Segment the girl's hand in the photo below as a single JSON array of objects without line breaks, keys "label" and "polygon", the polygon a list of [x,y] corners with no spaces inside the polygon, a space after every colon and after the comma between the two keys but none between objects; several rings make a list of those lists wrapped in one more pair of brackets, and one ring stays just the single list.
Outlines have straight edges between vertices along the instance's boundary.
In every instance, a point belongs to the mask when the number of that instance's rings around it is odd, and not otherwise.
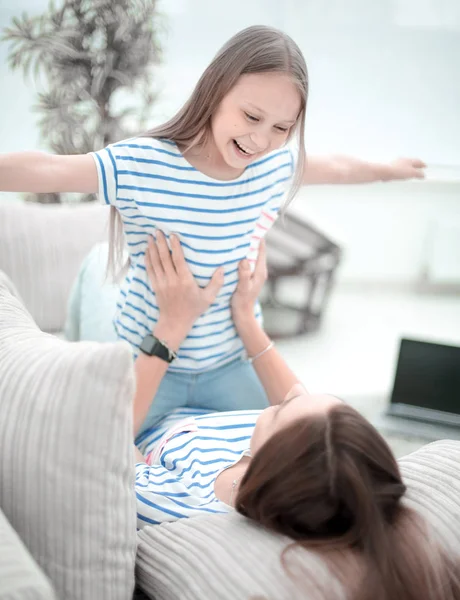
[{"label": "girl's hand", "polygon": [[247,258],[240,262],[238,272],[239,279],[237,287],[232,297],[231,301],[232,315],[235,323],[249,317],[250,318],[254,316],[254,306],[260,294],[267,277],[267,271],[265,241],[266,240],[262,239],[259,247],[259,252],[254,271],[252,274]]},{"label": "girl's hand", "polygon": [[224,271],[222,267],[215,271],[208,285],[204,289],[199,286],[186,263],[179,239],[173,233],[170,237],[171,252],[169,249],[164,234],[157,230],[156,241],[150,236],[145,257],[145,263],[149,279],[156,296],[156,301],[159,307],[159,320],[154,332],[159,329],[173,331],[178,342],[185,337],[198,317],[205,312],[215,299],[224,281]]},{"label": "girl's hand", "polygon": [[421,179],[425,177],[424,169],[426,168],[426,164],[421,159],[401,158],[393,161],[390,164],[388,175],[388,180],[404,180],[414,178]]}]

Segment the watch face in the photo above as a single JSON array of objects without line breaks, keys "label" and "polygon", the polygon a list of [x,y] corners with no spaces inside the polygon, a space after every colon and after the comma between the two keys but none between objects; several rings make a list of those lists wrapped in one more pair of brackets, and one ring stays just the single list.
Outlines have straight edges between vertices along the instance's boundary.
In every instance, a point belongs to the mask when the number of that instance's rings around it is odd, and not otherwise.
[{"label": "watch face", "polygon": [[168,362],[173,361],[169,351],[154,335],[148,334],[141,343],[140,350],[150,356],[157,356],[162,359]]},{"label": "watch face", "polygon": [[150,355],[155,355],[155,349],[158,343],[158,340],[152,336],[149,336],[145,341],[147,342],[146,347],[146,349]]}]

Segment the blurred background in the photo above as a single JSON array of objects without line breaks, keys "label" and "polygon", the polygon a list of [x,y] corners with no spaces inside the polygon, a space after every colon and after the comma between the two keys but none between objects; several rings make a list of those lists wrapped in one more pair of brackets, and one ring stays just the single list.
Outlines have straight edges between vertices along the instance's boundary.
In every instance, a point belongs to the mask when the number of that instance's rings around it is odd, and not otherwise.
[{"label": "blurred background", "polygon": [[[304,188],[296,198],[291,210],[340,246],[344,254],[319,328],[314,332],[278,341],[278,346],[309,389],[334,393],[353,403],[383,429],[399,455],[439,435],[416,424],[402,429],[382,417],[392,391],[400,340],[405,337],[460,346],[460,69],[460,3],[456,0],[328,0],[264,0],[221,2],[209,0],[165,0],[151,3],[153,34],[157,47],[145,69],[150,93],[149,102],[142,108],[144,121],[149,127],[167,119],[184,103],[202,72],[221,45],[238,30],[253,24],[267,24],[283,29],[297,41],[305,55],[311,80],[306,132],[307,154],[345,153],[369,160],[390,160],[402,156],[418,157],[427,162],[426,180],[347,186],[319,186]],[[48,84],[41,74],[25,78],[23,69],[11,66],[12,39],[0,42],[1,118],[0,152],[37,149],[50,150],[49,141],[39,126],[40,112],[35,110],[39,93]],[[47,12],[47,0],[0,1],[0,24],[3,31],[25,12],[29,18]],[[138,94],[142,72],[135,83],[122,86],[111,98],[114,111],[122,112]],[[126,110],[125,129],[139,127],[136,114]],[[289,281],[287,294],[301,294],[300,283]],[[2,194],[2,201],[20,202],[17,194]]]}]

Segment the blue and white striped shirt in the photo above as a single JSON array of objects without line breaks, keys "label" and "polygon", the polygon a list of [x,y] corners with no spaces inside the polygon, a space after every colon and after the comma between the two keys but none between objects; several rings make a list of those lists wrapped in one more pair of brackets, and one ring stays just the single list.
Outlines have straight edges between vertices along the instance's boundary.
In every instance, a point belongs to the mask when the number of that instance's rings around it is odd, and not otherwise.
[{"label": "blue and white striped shirt", "polygon": [[214,483],[219,473],[237,462],[249,450],[251,436],[260,410],[204,414],[205,410],[193,409],[179,409],[166,417],[159,429],[143,434],[136,442],[145,456],[151,455],[147,459],[150,464],[140,463],[136,465],[136,489],[138,524],[139,529],[145,526],[199,515],[225,513],[232,509],[216,497],[214,490]]},{"label": "blue and white striped shirt", "polygon": [[[249,165],[239,177],[230,181],[216,180],[199,171],[187,161],[173,142],[154,138],[134,138],[111,145],[93,154],[98,171],[99,196],[102,201],[117,208],[123,222],[131,265],[122,285],[114,324],[119,338],[126,340],[133,346],[135,355],[144,336],[153,330],[159,313],[154,294],[149,283],[144,262],[148,237],[157,228],[162,230],[168,239],[170,233],[176,233],[181,241],[187,263],[199,284],[205,286],[219,265],[225,268],[224,284],[214,302],[204,314],[198,319],[178,352],[178,358],[169,369],[173,371],[205,371],[244,355],[243,345],[238,336],[231,317],[230,299],[236,287],[238,263],[246,256],[252,265],[257,257],[260,240],[272,225],[276,218],[290,184],[293,172],[293,156],[290,149],[282,148]],[[260,318],[260,306],[256,305],[256,315]]]}]

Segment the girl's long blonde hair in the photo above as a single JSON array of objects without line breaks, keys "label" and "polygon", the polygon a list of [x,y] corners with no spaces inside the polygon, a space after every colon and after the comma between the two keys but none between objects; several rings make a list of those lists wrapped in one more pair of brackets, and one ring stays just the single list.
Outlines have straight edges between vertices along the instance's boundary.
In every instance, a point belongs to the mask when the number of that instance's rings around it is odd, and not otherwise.
[{"label": "girl's long blonde hair", "polygon": [[[244,74],[275,72],[289,74],[298,88],[301,100],[301,106],[295,127],[291,129],[289,138],[296,132],[298,136],[298,153],[295,171],[288,197],[288,202],[292,199],[301,184],[305,160],[305,146],[304,139],[305,115],[308,93],[308,73],[304,58],[297,44],[286,34],[279,30],[265,26],[251,26],[234,35],[219,51],[202,75],[190,97],[181,109],[167,122],[146,132],[142,136],[168,139],[188,150],[196,146],[205,145],[211,134],[211,119],[222,100]],[[115,274],[122,260],[123,250],[123,232],[121,219],[117,210],[112,205],[110,217],[108,273]]]}]

